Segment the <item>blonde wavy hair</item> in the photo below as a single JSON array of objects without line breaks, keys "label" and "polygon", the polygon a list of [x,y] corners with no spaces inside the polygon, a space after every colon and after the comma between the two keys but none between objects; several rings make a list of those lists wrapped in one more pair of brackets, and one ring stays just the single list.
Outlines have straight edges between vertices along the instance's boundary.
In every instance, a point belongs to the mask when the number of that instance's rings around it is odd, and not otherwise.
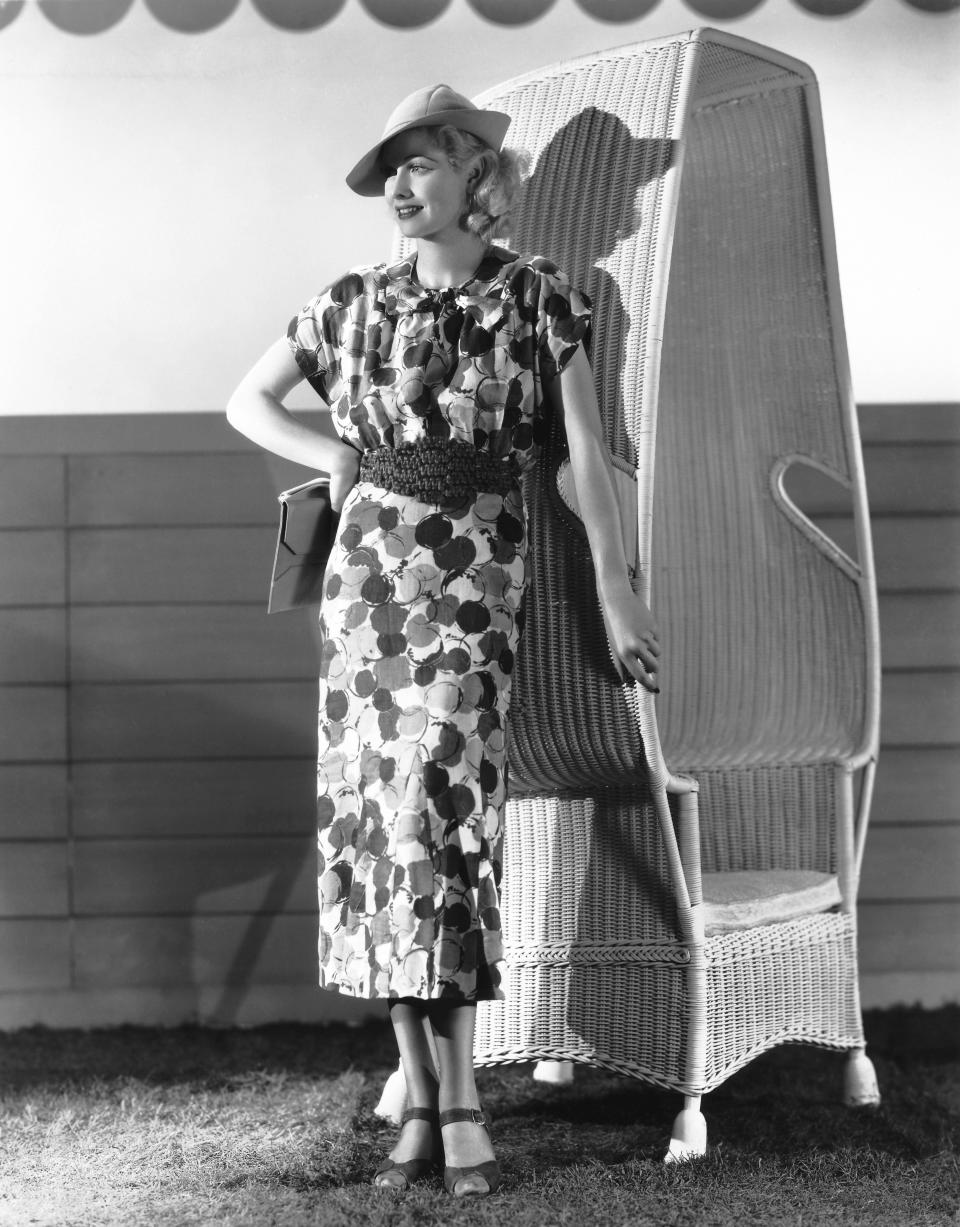
[{"label": "blonde wavy hair", "polygon": [[480,175],[468,188],[466,207],[460,219],[461,228],[474,233],[485,242],[497,237],[502,237],[530,162],[528,155],[520,151],[506,149],[496,152],[476,136],[450,125],[426,127],[421,130],[445,155],[453,166],[459,168],[473,157],[480,157]]}]

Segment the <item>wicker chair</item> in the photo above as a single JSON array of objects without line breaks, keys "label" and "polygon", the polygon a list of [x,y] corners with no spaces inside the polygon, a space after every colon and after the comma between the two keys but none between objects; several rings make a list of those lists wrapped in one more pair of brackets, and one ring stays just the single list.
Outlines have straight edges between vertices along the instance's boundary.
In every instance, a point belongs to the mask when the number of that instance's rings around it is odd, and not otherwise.
[{"label": "wicker chair", "polygon": [[[665,632],[660,698],[621,683],[607,656],[587,546],[579,529],[559,437],[526,488],[536,551],[512,711],[511,775],[502,906],[507,947],[507,999],[478,1011],[477,1064],[540,1060],[540,1077],[563,1076],[566,1062],[589,1062],[684,1094],[667,1158],[703,1154],[707,1140],[700,1098],[764,1050],[789,1041],[847,1050],[847,1102],[874,1103],[880,1098],[864,1045],[857,979],[856,896],[875,767],[879,703],[879,655],[874,575],[860,450],[848,376],[817,90],[806,65],[732,35],[703,29],[567,61],[506,83],[477,100],[512,114],[510,144],[530,151],[535,167],[522,202],[512,246],[548,254],[593,296],[597,319],[591,354],[609,446],[617,461],[641,588]],[[808,519],[786,491],[794,465],[850,488],[858,557],[851,558]]]}]

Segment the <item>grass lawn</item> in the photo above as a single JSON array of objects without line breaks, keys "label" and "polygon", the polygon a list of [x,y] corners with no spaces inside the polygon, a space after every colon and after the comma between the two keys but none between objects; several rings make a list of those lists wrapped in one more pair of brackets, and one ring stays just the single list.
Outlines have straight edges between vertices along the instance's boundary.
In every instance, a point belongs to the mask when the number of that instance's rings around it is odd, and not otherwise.
[{"label": "grass lawn", "polygon": [[460,1204],[446,1195],[438,1178],[402,1196],[376,1191],[369,1180],[395,1132],[371,1112],[394,1058],[389,1026],[315,1028],[290,1025],[238,1031],[123,1029],[95,1032],[24,1031],[0,1036],[0,1224],[18,1227],[178,1227],[195,1224],[254,1224],[258,1227],[425,1227],[451,1223],[489,1227],[632,1227],[644,1224],[803,1224],[960,1224],[960,1175],[957,1148],[960,1113],[960,1008],[932,1012],[897,1010],[867,1015],[867,1033],[885,1101],[879,1110],[851,1111],[839,1103],[843,1056],[810,1048],[784,1047],[757,1060],[704,1101],[711,1145],[707,1158],[676,1169],[661,1162],[679,1098],[600,1071],[580,1069],[573,1087],[553,1088],[532,1082],[528,1065],[480,1071],[481,1091],[504,1172],[503,1189],[490,1199]]}]

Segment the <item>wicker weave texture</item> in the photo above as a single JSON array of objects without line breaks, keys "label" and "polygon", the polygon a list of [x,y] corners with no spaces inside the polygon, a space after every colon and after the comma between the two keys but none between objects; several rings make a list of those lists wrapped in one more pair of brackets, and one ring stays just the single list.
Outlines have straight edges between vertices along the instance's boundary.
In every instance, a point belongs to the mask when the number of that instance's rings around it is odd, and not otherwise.
[{"label": "wicker weave texture", "polygon": [[849,483],[854,472],[847,448],[816,202],[811,192],[811,151],[802,90],[782,89],[698,110],[691,120],[667,307],[660,388],[653,524],[653,581],[657,607],[668,611],[670,676],[658,711],[664,754],[676,766],[812,761],[850,756],[862,739],[867,691],[864,612],[859,584],[786,516],[772,493],[772,475],[782,456],[805,456]]},{"label": "wicker weave texture", "polygon": [[506,1001],[482,1004],[478,1010],[474,1061],[480,1066],[543,1059],[570,1060],[606,1068],[674,1090],[685,1090],[683,1054],[686,1030],[685,980],[681,967],[671,964],[645,964],[585,963],[509,968]]},{"label": "wicker weave texture", "polygon": [[835,768],[825,764],[801,765],[772,765],[709,769],[691,768],[700,785],[700,823],[702,866],[704,872],[730,872],[748,869],[814,870],[832,874],[838,870]]},{"label": "wicker weave texture", "polygon": [[649,962],[619,963],[613,961],[510,964],[506,1001],[483,1004],[479,1010],[475,1051],[477,1064],[490,1065],[539,1059],[570,1060],[605,1068],[686,1094],[706,1094],[763,1052],[784,1043],[799,1042],[840,1050],[862,1046],[863,1038],[855,976],[855,931],[849,916],[830,914],[707,940],[707,1058],[702,1077],[692,1079],[686,1059],[686,1045],[695,1005],[691,1003],[685,964],[651,950]]},{"label": "wicker weave texture", "polygon": [[521,249],[547,252],[592,296],[597,321],[591,354],[609,445],[614,454],[633,460],[643,425],[643,374],[629,356],[645,352],[662,215],[665,174],[675,158],[681,76],[688,46],[680,40],[642,55],[612,52],[574,70],[547,71],[540,79],[486,95],[488,103],[508,110],[514,117],[508,140],[534,157],[533,171],[520,204],[514,242]]},{"label": "wicker weave texture", "polygon": [[785,62],[783,56],[772,59],[767,55],[750,52],[742,42],[738,45],[711,41],[708,36],[701,41],[693,105],[694,111],[731,98],[740,100],[759,94],[769,94],[778,88],[793,88],[813,79],[806,67],[795,61]]},{"label": "wicker weave texture", "polygon": [[[530,539],[538,544],[529,557],[529,585],[525,603],[526,624],[517,659],[511,700],[510,787],[512,796],[591,788],[599,790],[626,783],[641,789],[647,784],[643,748],[629,689],[621,683],[610,658],[587,541],[567,523],[549,489],[554,469],[550,455],[523,480]],[[570,662],[574,662],[578,685],[571,685]]]},{"label": "wicker weave texture", "polygon": [[600,960],[603,948],[626,962],[638,956],[630,950],[648,946],[670,950],[670,961],[684,961],[671,881],[652,804],[640,792],[636,798],[614,793],[585,798],[550,796],[525,798],[510,803],[505,837],[502,903],[504,934],[511,962],[536,962],[546,950],[548,957],[582,961],[577,952],[589,950]]},{"label": "wicker weave texture", "polygon": [[863,1046],[863,1034],[856,975],[855,927],[851,917],[841,913],[808,917],[785,924],[765,926],[746,932],[718,936],[707,941],[707,1061],[704,1077],[695,1090],[708,1092],[763,1052],[786,1042],[802,1042],[840,1050]]},{"label": "wicker weave texture", "polygon": [[[483,101],[511,112],[510,144],[530,153],[534,166],[518,209],[514,246],[550,254],[594,298],[596,324],[590,354],[608,442],[613,453],[636,464],[643,431],[643,373],[635,360],[646,348],[666,175],[675,157],[681,74],[689,45],[680,39],[641,56],[630,50],[602,55],[569,71],[563,67],[486,94]],[[595,591],[591,559],[585,542],[563,522],[549,488],[563,449],[562,432],[555,429],[545,462],[526,478],[525,493],[536,550],[532,556],[525,635],[518,658],[511,715],[511,786],[514,795],[643,783],[646,767],[634,710],[610,662]],[[569,685],[569,669],[552,663],[576,661],[578,685]]]},{"label": "wicker weave texture", "polygon": [[[513,245],[553,256],[594,298],[597,320],[591,356],[607,440],[613,453],[636,466],[638,537],[643,578],[666,635],[662,694],[656,704],[619,686],[607,658],[588,551],[557,510],[549,483],[563,438],[525,482],[534,545],[527,622],[515,678],[503,898],[507,1000],[480,1007],[475,1053],[479,1064],[549,1058],[586,1061],[699,1096],[768,1047],[792,1040],[850,1049],[863,1046],[857,987],[855,901],[878,719],[876,604],[860,453],[847,373],[815,82],[804,64],[717,31],[696,31],[552,66],[488,92],[477,101],[512,113],[509,143],[530,151],[534,169],[519,209]],[[708,871],[803,869],[838,876],[842,909],[703,938],[700,863]],[[819,533],[783,494],[782,473],[800,459],[850,486],[860,555],[852,560]],[[867,763],[867,786],[853,777]]]}]

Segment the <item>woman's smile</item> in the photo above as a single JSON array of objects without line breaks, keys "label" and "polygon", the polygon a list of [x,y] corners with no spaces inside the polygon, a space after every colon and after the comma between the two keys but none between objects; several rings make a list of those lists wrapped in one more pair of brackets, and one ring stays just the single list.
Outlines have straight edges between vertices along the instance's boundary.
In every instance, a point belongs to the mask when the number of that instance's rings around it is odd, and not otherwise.
[{"label": "woman's smile", "polygon": [[435,240],[443,236],[462,234],[460,220],[465,209],[469,168],[454,166],[443,150],[421,131],[410,131],[397,136],[384,148],[383,163],[386,167],[385,198],[398,223],[409,228],[403,231],[411,238]]}]

